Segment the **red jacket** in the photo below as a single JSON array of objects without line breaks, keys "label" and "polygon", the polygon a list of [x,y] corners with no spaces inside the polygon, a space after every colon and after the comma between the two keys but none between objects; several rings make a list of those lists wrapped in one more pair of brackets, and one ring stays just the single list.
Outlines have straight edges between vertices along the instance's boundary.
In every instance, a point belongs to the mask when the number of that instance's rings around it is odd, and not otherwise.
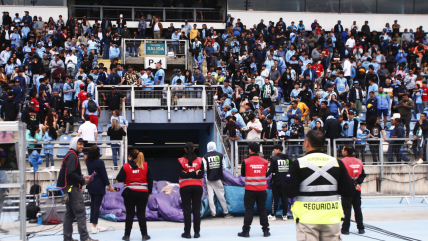
[{"label": "red jacket", "polygon": [[268,165],[268,161],[259,156],[252,156],[245,160],[245,190],[256,191],[264,191],[268,188],[266,174]]},{"label": "red jacket", "polygon": [[422,99],[423,102],[428,101],[428,87],[422,87],[421,89],[423,90]]},{"label": "red jacket", "polygon": [[[179,162],[183,168],[185,172],[191,173],[200,170],[203,162],[202,163],[202,158],[198,157],[197,158],[197,159],[193,161],[192,166],[189,166],[188,164],[188,160],[185,158],[183,157],[178,159]],[[181,188],[185,186],[194,185],[203,186],[203,182],[202,179],[198,179],[190,178],[182,179],[180,176],[179,181],[180,188]]]},{"label": "red jacket", "polygon": [[139,168],[135,169],[132,168],[129,163],[124,164],[123,167],[124,172],[125,171],[126,175],[126,179],[124,182],[124,187],[130,188],[133,191],[148,192],[148,188],[147,175],[148,169],[146,161],[145,163],[144,161],[143,168]]},{"label": "red jacket", "polygon": [[350,156],[346,156],[341,160],[345,166],[347,170],[349,175],[354,181],[359,178],[359,177],[362,173],[363,169],[363,165],[362,161],[354,157]]}]

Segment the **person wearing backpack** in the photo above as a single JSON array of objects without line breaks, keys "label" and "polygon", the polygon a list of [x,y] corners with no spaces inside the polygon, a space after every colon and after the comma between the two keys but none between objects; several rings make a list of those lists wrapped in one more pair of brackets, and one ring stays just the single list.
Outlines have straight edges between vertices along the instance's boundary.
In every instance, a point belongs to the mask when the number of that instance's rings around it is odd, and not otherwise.
[{"label": "person wearing backpack", "polygon": [[92,99],[92,94],[88,92],[86,96],[87,96],[87,100],[86,100],[83,102],[81,118],[85,120],[84,117],[84,115],[88,115],[90,117],[89,121],[97,126],[97,132],[98,130],[98,119],[100,116],[100,109],[99,105],[96,101]]}]

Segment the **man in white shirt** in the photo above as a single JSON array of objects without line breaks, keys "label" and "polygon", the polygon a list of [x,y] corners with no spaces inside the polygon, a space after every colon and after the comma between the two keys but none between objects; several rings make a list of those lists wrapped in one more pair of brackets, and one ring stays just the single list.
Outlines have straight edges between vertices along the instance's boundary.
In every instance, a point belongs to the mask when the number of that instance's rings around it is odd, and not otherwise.
[{"label": "man in white shirt", "polygon": [[265,63],[264,65],[263,63],[262,68],[261,74],[260,74],[264,81],[265,78],[268,78],[270,73],[268,69],[267,70]]},{"label": "man in white shirt", "polygon": [[349,50],[352,54],[352,51],[355,45],[355,40],[353,35],[351,35],[351,37],[347,40],[345,45],[348,45],[348,52]]},{"label": "man in white shirt", "polygon": [[262,125],[260,122],[258,118],[255,118],[255,114],[251,113],[248,117],[250,121],[247,124],[247,130],[246,128],[247,135],[247,139],[251,140],[254,139],[260,139],[261,134],[263,127],[262,129]]},{"label": "man in white shirt", "polygon": [[156,18],[155,23],[153,27],[154,37],[154,39],[160,39],[161,37],[162,29],[162,25],[159,21],[159,18]]},{"label": "man in white shirt", "polygon": [[[82,138],[86,141],[97,141],[97,137],[98,133],[96,125],[90,122],[90,116],[86,114],[85,113],[84,118],[85,121],[79,128],[77,136]],[[84,156],[84,160],[86,160],[89,147],[90,147],[96,143],[86,143],[83,150]]]},{"label": "man in white shirt", "polygon": [[343,59],[343,68],[344,76],[347,80],[348,82],[348,86],[352,86],[352,83],[350,83],[351,72],[351,68],[352,68],[351,64],[348,58],[348,56],[344,56]]}]

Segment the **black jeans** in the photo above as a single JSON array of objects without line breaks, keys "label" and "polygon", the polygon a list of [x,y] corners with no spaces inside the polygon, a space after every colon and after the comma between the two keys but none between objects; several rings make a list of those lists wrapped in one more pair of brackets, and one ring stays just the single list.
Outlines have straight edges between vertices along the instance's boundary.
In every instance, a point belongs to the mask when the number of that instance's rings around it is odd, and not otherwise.
[{"label": "black jeans", "polygon": [[260,225],[262,226],[262,230],[265,231],[269,231],[269,225],[267,216],[266,205],[267,194],[266,191],[255,191],[245,190],[244,199],[244,204],[246,212],[245,214],[244,221],[243,231],[245,232],[249,232],[250,230],[250,226],[253,220],[254,206],[254,204],[257,204],[257,208],[260,219]]},{"label": "black jeans", "polygon": [[366,145],[364,144],[355,144],[355,157],[359,159],[360,157],[360,153],[361,155],[361,159],[364,164],[365,162],[365,153]]},{"label": "black jeans", "polygon": [[274,216],[278,209],[279,205],[279,199],[281,198],[283,212],[283,216],[286,216],[288,211],[288,199],[287,197],[283,191],[283,187],[280,185],[272,184],[271,187],[273,197],[272,206],[272,210],[271,215]]},{"label": "black jeans", "polygon": [[147,235],[147,227],[145,213],[149,195],[148,192],[130,191],[128,197],[124,198],[124,202],[126,210],[125,236],[130,236],[134,220],[135,214],[135,209],[137,209],[137,213],[136,211],[141,233],[143,235]]},{"label": "black jeans", "polygon": [[373,163],[377,163],[378,162],[379,152],[379,142],[368,142],[371,154],[372,154],[373,162]]},{"label": "black jeans", "polygon": [[360,229],[364,229],[362,212],[361,207],[361,192],[359,191],[355,191],[354,196],[351,198],[346,198],[342,197],[342,205],[345,217],[342,226],[342,230],[347,231],[349,231],[350,225],[350,221],[352,208],[354,208],[355,216],[355,220],[357,224],[357,228]]},{"label": "black jeans", "polygon": [[180,193],[182,201],[182,206],[185,226],[184,224],[184,233],[190,234],[191,226],[191,214],[193,214],[193,218],[194,232],[199,233],[200,232],[201,214],[200,210],[201,208],[201,200],[203,192],[202,186],[194,185],[186,186],[180,188]]},{"label": "black jeans", "polygon": [[401,119],[403,124],[405,125],[406,129],[406,136],[409,136],[410,130],[411,114],[407,115],[401,115]]},{"label": "black jeans", "polygon": [[100,208],[104,195],[91,194],[91,210],[90,219],[90,223],[94,224],[98,224],[98,220],[100,211]]}]

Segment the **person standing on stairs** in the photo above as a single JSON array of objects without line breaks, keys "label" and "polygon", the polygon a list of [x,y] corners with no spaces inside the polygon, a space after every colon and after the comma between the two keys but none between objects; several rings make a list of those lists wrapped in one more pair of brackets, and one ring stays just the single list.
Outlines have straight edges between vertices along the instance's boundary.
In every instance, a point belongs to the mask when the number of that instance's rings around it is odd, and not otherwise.
[{"label": "person standing on stairs", "polygon": [[88,115],[90,119],[85,119],[85,121],[89,121],[95,125],[98,132],[98,118],[100,118],[100,115],[101,111],[99,105],[97,101],[93,100],[92,94],[89,91],[87,94],[87,100],[84,101],[82,105],[82,120],[84,116],[84,115]]},{"label": "person standing on stairs", "polygon": [[86,161],[88,149],[95,143],[86,143],[89,141],[96,141],[98,133],[97,128],[94,124],[90,122],[90,116],[86,114],[81,118],[86,121],[79,127],[77,136],[82,138],[86,141],[85,144],[85,148],[83,149],[84,157],[84,161],[85,159]]},{"label": "person standing on stairs", "polygon": [[226,167],[224,155],[216,151],[216,144],[213,142],[209,142],[207,146],[208,153],[203,156],[203,160],[204,168],[207,172],[206,179],[207,190],[210,210],[211,210],[211,215],[210,219],[214,219],[216,216],[216,207],[214,203],[214,195],[216,195],[219,202],[223,210],[224,218],[232,218],[233,216],[229,214],[225,197],[225,191],[221,180],[223,177],[223,171]]}]

